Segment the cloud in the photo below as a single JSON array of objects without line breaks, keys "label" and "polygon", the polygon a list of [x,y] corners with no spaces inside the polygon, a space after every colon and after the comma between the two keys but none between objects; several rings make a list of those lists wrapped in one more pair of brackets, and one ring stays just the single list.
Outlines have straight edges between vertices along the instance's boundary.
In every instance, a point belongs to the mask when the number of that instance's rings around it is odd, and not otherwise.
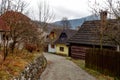
[{"label": "cloud", "polygon": [[79,18],[89,15],[89,12],[83,11],[82,12],[77,10],[65,8],[66,7],[55,7],[54,10],[55,8],[54,12],[56,17],[55,18],[56,20],[60,20],[64,17],[68,17],[66,18],[71,19]]},{"label": "cloud", "polygon": [[[53,21],[61,20],[63,16],[64,17],[68,17],[68,19],[72,19],[84,17],[89,15],[90,13],[90,11],[88,11],[88,7],[87,2],[89,0],[45,0],[49,3],[51,10],[52,8],[54,15],[55,13],[55,17]],[[37,15],[38,13],[37,8],[38,2],[41,0],[31,0],[31,7],[32,5],[31,11],[32,9],[35,15],[33,16],[36,16],[36,20],[38,18]],[[32,12],[31,14],[33,14]]]}]

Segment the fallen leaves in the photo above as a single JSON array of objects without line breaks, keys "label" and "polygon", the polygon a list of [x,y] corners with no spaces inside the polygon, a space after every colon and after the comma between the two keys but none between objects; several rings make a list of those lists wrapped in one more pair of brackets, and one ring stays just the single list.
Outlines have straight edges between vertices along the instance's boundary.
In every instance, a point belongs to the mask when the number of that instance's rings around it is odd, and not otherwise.
[{"label": "fallen leaves", "polygon": [[20,54],[16,54],[12,55],[14,54],[8,55],[8,56],[4,62],[0,65],[0,80],[10,80],[10,79],[14,77],[12,76],[18,76],[20,73],[21,72],[24,70],[25,66],[27,66],[28,63],[34,60],[37,55],[35,55],[32,53],[33,54],[25,53],[20,53],[22,54],[18,53]]}]

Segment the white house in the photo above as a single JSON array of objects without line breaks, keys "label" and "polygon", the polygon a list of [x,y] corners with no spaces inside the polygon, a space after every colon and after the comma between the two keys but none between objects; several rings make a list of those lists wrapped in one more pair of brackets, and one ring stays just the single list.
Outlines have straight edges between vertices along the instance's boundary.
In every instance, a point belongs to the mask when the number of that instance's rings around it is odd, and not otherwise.
[{"label": "white house", "polygon": [[48,40],[47,38],[48,42],[48,52],[52,53],[56,53],[56,45],[54,43],[59,37],[59,36],[62,31],[62,29],[53,29],[48,36]]},{"label": "white house", "polygon": [[48,52],[55,53],[56,51],[56,46],[53,44],[48,44]]}]

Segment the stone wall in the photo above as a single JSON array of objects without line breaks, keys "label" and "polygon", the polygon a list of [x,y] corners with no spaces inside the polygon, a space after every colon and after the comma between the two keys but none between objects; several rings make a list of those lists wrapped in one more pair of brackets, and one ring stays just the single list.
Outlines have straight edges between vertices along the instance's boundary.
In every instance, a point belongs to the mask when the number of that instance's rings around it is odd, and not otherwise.
[{"label": "stone wall", "polygon": [[16,77],[12,80],[40,80],[41,73],[43,72],[46,67],[47,63],[47,61],[45,57],[43,56],[41,56],[37,58],[25,68],[23,72],[21,72],[21,74],[17,77]]}]

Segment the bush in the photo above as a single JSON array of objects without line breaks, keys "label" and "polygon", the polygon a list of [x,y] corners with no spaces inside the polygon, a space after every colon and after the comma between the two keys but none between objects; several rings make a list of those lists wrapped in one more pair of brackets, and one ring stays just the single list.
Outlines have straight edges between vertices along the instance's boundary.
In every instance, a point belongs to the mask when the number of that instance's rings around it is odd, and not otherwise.
[{"label": "bush", "polygon": [[25,49],[32,53],[32,52],[37,50],[37,46],[32,44],[26,44],[25,47]]}]

